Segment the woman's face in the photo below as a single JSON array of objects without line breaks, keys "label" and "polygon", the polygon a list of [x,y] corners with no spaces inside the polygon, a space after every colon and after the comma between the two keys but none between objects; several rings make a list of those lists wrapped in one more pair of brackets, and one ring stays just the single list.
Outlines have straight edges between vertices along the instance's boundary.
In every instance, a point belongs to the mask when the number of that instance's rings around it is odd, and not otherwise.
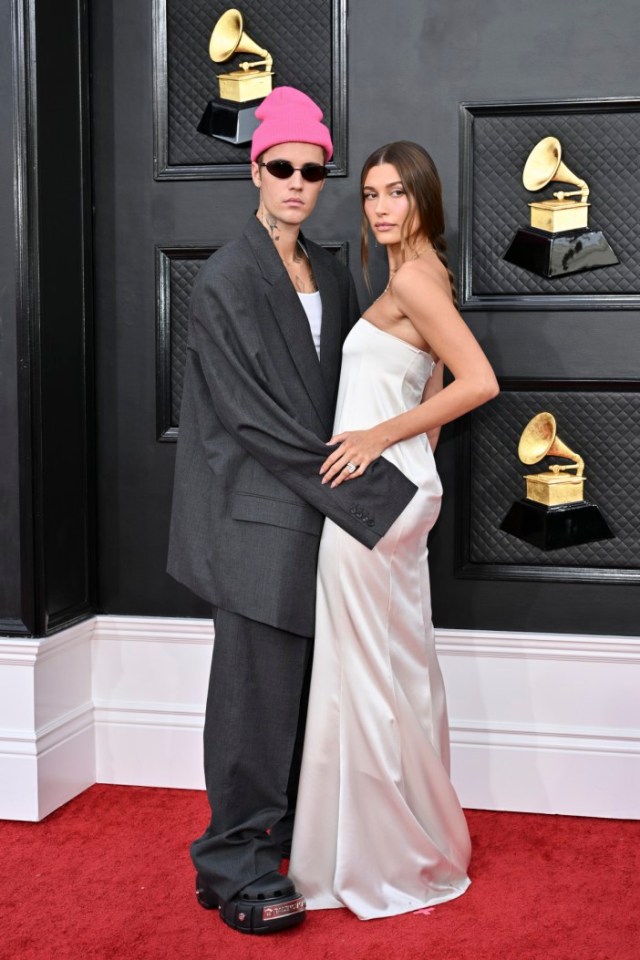
[{"label": "woman's face", "polygon": [[414,231],[413,223],[414,219],[413,206],[405,190],[397,170],[392,164],[384,163],[371,168],[367,174],[363,188],[363,208],[376,242],[386,245],[400,244],[403,238],[407,239]]}]

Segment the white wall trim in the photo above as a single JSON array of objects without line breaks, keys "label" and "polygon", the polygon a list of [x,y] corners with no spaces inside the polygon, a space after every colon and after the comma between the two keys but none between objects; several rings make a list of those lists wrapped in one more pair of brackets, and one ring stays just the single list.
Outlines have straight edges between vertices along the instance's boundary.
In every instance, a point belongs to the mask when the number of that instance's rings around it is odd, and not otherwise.
[{"label": "white wall trim", "polygon": [[41,646],[45,642],[41,640],[22,640],[7,638],[0,638],[0,666],[28,666],[34,664]]},{"label": "white wall trim", "polygon": [[71,738],[84,731],[93,729],[94,717],[93,703],[89,702],[71,710],[34,731],[27,730],[15,731],[8,729],[0,730],[0,741],[3,753],[13,754],[20,756],[39,757],[61,745]]},{"label": "white wall trim", "polygon": [[452,742],[460,744],[517,747],[521,749],[570,750],[593,752],[600,751],[628,755],[640,756],[640,740],[630,735],[628,731],[623,729],[556,726],[541,724],[531,727],[523,723],[519,724],[495,723],[488,725],[480,722],[466,721],[450,725]]},{"label": "white wall trim", "polygon": [[94,634],[102,641],[134,640],[138,642],[167,642],[172,645],[184,643],[191,644],[201,644],[212,647],[214,635],[212,619],[135,617],[129,616],[116,617],[100,615],[94,619]]},{"label": "white wall trim", "polygon": [[96,723],[136,723],[144,725],[196,727],[201,733],[204,720],[204,704],[182,704],[178,703],[168,704],[145,701],[121,701],[115,705],[106,700],[96,700],[94,704],[94,718]]},{"label": "white wall trim", "polygon": [[204,785],[202,765],[202,730],[214,631],[211,620],[122,617],[98,617],[95,624],[93,646],[94,662],[93,681],[96,757],[96,775],[99,782],[202,789]]},{"label": "white wall trim", "polygon": [[605,636],[509,633],[486,631],[438,630],[437,645],[448,695],[452,750],[453,780],[465,807],[626,818],[640,818],[640,699],[636,693],[640,687],[640,638]]},{"label": "white wall trim", "polygon": [[40,820],[95,782],[95,761],[93,703],[91,691],[91,641],[94,622],[87,621],[47,638],[31,640],[0,638],[0,817],[8,819]]},{"label": "white wall trim", "polygon": [[[213,632],[211,620],[100,616],[43,640],[0,639],[0,817],[38,820],[93,782],[203,788],[201,738]],[[454,782],[465,807],[640,818],[640,675],[640,638],[439,629],[435,636],[448,694]]]},{"label": "white wall trim", "polygon": [[437,652],[451,656],[498,657],[523,659],[564,660],[575,662],[590,662],[594,660],[615,663],[640,663],[640,638],[559,634],[513,633],[489,631],[464,631],[449,629],[437,629],[436,634]]}]

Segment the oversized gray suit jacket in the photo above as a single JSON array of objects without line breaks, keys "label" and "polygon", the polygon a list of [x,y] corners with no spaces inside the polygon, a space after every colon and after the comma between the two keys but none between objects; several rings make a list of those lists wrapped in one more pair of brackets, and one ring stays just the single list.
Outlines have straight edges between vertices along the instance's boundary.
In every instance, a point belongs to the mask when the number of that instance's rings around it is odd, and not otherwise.
[{"label": "oversized gray suit jacket", "polygon": [[331,437],[343,339],[357,317],[357,302],[351,275],[330,253],[305,240],[323,305],[320,363],[315,350],[306,314],[268,233],[253,216],[239,239],[221,248],[202,266],[191,299],[188,345],[178,443],[168,563],[168,573],[213,605],[300,635],[313,636],[317,553],[325,515],[369,548],[373,548],[415,493],[415,486],[384,458],[372,462],[364,476],[333,489],[321,483],[319,469],[329,451],[325,442]]}]

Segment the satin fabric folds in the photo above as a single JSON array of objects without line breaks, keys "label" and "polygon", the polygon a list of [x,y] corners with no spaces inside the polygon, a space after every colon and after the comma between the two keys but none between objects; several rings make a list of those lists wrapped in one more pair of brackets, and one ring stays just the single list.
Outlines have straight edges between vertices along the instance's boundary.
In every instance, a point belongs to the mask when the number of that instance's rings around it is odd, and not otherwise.
[{"label": "satin fabric folds", "polygon": [[[440,510],[442,490],[431,450],[424,435],[393,445],[383,454],[419,486],[418,493],[376,547],[370,551],[327,519],[320,549],[315,648],[303,761],[289,873],[312,909],[347,907],[362,919],[395,915],[450,900],[467,890],[470,843],[465,818],[449,778],[449,743],[445,693],[434,645],[426,540]],[[435,364],[429,355],[361,318],[345,342],[335,430],[363,429],[417,406]]]}]

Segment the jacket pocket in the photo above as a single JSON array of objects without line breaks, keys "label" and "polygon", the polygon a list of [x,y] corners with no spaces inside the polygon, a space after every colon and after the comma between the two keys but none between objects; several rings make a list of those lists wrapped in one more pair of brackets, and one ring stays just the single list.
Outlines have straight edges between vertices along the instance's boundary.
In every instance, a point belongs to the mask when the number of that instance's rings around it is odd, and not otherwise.
[{"label": "jacket pocket", "polygon": [[231,513],[232,519],[271,525],[319,536],[321,532],[323,523],[323,516],[311,507],[290,501],[247,493],[238,493],[233,496]]}]

